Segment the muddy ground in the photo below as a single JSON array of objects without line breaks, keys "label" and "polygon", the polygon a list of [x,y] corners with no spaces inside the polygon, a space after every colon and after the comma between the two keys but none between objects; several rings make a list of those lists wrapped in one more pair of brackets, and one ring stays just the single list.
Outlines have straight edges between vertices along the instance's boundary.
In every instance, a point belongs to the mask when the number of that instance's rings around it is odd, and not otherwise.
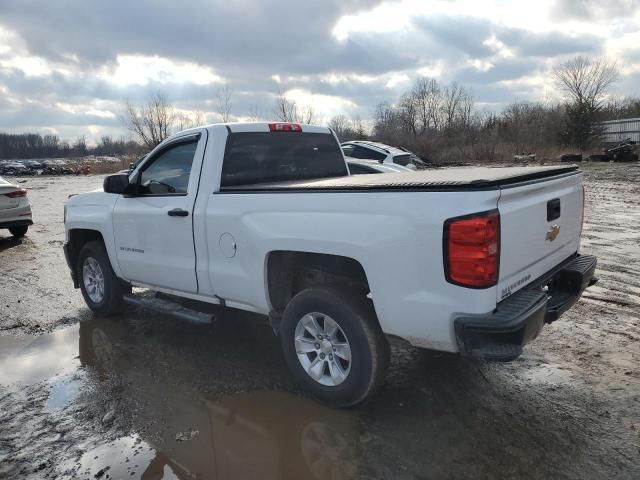
[{"label": "muddy ground", "polygon": [[16,241],[0,230],[0,478],[141,478],[146,479],[309,478],[325,480],[347,478],[593,478],[640,479],[640,165],[585,165],[588,208],[582,250],[599,256],[599,284],[559,321],[548,327],[517,362],[493,364],[394,345],[391,371],[379,393],[363,407],[340,411],[328,409],[302,396],[290,382],[276,340],[263,320],[241,312],[219,310],[216,324],[203,327],[132,309],[120,318],[97,318],[85,307],[79,291],[73,289],[61,251],[63,239],[62,207],[67,195],[101,187],[101,177],[25,178],[37,222],[24,240]]}]

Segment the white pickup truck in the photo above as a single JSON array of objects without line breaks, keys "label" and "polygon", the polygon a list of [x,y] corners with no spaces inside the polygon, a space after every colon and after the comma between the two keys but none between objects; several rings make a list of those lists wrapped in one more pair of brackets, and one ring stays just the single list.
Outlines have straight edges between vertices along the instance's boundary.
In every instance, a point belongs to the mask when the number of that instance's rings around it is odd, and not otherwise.
[{"label": "white pickup truck", "polygon": [[104,315],[120,311],[132,285],[183,298],[267,314],[294,377],[315,397],[341,407],[365,400],[382,380],[389,360],[389,337],[402,338],[414,346],[508,361],[521,354],[523,346],[538,335],[544,324],[555,320],[578,300],[583,290],[595,281],[596,258],[579,253],[584,201],[582,176],[576,167],[460,168],[377,175],[350,175],[334,132],[322,127],[285,123],[215,124],[178,133],[161,143],[131,173],[108,176],[103,191],[72,196],[65,207],[65,253],[74,283],[91,309]]}]

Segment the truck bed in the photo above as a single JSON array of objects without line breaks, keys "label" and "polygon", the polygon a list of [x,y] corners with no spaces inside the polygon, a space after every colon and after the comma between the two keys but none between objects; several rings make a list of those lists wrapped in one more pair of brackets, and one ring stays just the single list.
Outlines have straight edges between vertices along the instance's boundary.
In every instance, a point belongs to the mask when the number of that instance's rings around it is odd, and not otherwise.
[{"label": "truck bed", "polygon": [[267,192],[316,191],[426,190],[430,191],[439,190],[446,191],[469,190],[489,190],[520,183],[576,173],[578,168],[575,164],[562,166],[512,167],[459,167],[418,171],[407,173],[399,173],[360,175],[332,178],[289,181],[222,187],[220,192],[255,193]]}]

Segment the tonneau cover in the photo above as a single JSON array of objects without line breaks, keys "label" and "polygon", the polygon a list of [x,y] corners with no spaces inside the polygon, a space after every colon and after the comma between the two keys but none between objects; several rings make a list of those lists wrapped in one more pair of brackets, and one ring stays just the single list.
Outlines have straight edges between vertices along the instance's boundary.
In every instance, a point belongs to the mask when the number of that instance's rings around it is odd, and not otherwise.
[{"label": "tonneau cover", "polygon": [[330,190],[346,191],[361,190],[475,190],[494,189],[502,186],[564,174],[576,171],[578,167],[574,165],[557,166],[515,167],[458,167],[438,169],[422,170],[414,172],[344,176],[335,178],[302,180],[222,187],[221,192],[307,191]]}]

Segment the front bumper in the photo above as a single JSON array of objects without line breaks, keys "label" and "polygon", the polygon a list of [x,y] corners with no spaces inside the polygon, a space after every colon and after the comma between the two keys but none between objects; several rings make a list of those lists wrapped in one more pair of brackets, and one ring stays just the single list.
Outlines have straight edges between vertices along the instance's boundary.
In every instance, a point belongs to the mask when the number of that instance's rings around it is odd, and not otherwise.
[{"label": "front bumper", "polygon": [[575,255],[525,288],[512,295],[498,304],[496,310],[489,314],[457,317],[454,323],[457,341],[461,353],[495,360],[508,361],[517,358],[522,352],[523,346],[537,337],[545,323],[550,323],[556,320],[576,302],[587,287],[597,282],[595,272],[597,261],[596,257],[587,255]]}]

